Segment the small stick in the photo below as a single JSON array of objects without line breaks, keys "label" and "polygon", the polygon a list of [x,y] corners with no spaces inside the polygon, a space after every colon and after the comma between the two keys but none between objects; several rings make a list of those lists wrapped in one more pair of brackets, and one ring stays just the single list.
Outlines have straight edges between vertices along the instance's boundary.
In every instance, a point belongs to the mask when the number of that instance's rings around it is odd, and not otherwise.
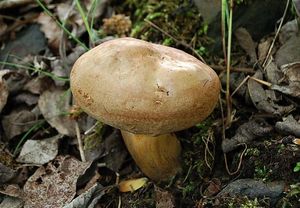
[{"label": "small stick", "polygon": [[284,19],[286,15],[290,2],[290,0],[287,0],[286,6],[284,12],[283,16],[282,16],[280,24],[277,31],[276,32],[275,36],[268,51],[267,55],[262,65],[263,68],[265,68],[267,62],[271,54],[271,52],[274,46],[276,40],[282,27]]},{"label": "small stick", "polygon": [[244,85],[246,81],[250,78],[249,74],[248,76],[243,79],[243,80],[236,89],[232,92],[231,96],[232,98],[234,94],[240,89],[242,85]]},{"label": "small stick", "polygon": [[83,145],[82,143],[80,131],[79,126],[77,121],[75,121],[75,129],[78,143],[78,147],[79,149],[80,155],[82,162],[86,162],[86,160],[83,149]]},{"label": "small stick", "polygon": [[254,80],[259,83],[268,86],[266,87],[270,87],[273,85],[271,83],[266,81],[262,80],[259,79],[254,77],[250,77],[250,79]]}]

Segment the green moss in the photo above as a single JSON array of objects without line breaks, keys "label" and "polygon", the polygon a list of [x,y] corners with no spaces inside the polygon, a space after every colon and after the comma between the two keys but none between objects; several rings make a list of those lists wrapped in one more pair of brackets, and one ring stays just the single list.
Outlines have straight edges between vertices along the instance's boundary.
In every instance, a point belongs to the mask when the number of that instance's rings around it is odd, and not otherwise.
[{"label": "green moss", "polygon": [[[165,34],[166,33],[170,34],[173,37],[178,40],[189,44],[198,51],[199,48],[202,55],[207,55],[204,45],[212,41],[205,37],[209,26],[203,22],[200,13],[190,0],[167,0],[163,1],[155,0],[126,0],[122,7],[116,9],[118,13],[125,13],[131,16],[131,20],[133,24],[131,34],[132,37],[138,38],[149,41],[158,43],[169,46],[179,46],[177,42],[172,38]],[[145,21],[146,20],[150,21],[159,27],[164,33],[158,30]]]},{"label": "green moss", "polygon": [[95,148],[102,142],[102,138],[104,130],[104,126],[101,122],[97,122],[97,124],[94,129],[94,132],[89,135],[88,136],[84,138],[84,149],[86,150],[90,150]]}]

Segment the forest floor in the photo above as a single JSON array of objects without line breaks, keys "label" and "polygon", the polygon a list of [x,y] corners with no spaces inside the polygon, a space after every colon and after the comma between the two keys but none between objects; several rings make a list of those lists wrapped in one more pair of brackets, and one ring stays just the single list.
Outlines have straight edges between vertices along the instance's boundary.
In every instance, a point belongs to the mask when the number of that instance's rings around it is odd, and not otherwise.
[{"label": "forest floor", "polygon": [[[0,120],[0,208],[33,207],[156,207],[161,208],[184,207],[300,207],[300,69],[299,0],[280,3],[273,1],[234,1],[230,69],[230,78],[228,83],[226,67],[227,43],[222,50],[221,16],[219,10],[213,11],[209,25],[192,1],[184,0],[163,1],[129,0],[124,1],[106,0],[61,1],[57,0],[5,0],[0,2],[0,39],[1,43],[0,58]],[[213,113],[204,121],[191,128],[176,133],[182,145],[181,172],[168,181],[156,183],[143,175],[129,154],[122,140],[119,130],[99,122],[89,116],[74,104],[71,93],[69,75],[75,61],[86,51],[108,40],[128,36],[180,49],[204,61],[216,71],[222,83],[220,99]],[[120,183],[131,185],[132,189],[128,191],[120,189]],[[227,25],[225,43],[230,33]],[[226,100],[227,84],[230,90]]]}]

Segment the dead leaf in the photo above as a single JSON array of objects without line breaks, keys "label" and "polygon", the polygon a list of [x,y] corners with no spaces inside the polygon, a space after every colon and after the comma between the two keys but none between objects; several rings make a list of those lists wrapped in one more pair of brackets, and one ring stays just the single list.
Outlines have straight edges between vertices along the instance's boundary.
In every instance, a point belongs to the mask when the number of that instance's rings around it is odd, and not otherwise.
[{"label": "dead leaf", "polygon": [[230,152],[231,151],[235,149],[241,144],[245,143],[247,144],[254,140],[266,135],[270,134],[273,130],[273,127],[271,126],[266,122],[262,120],[251,120],[243,124],[236,130],[236,134],[230,139],[224,139],[222,142],[222,149],[224,153]]},{"label": "dead leaf", "polygon": [[39,97],[36,95],[26,92],[21,92],[21,93],[13,97],[12,98],[12,102],[14,102],[14,104],[19,104],[21,105],[26,104],[28,106],[32,106],[37,104],[38,102]]},{"label": "dead leaf", "polygon": [[133,192],[145,186],[148,180],[148,179],[144,177],[145,178],[132,179],[123,181],[118,184],[119,190],[121,192]]},{"label": "dead leaf", "polygon": [[297,138],[293,140],[293,143],[299,145],[300,145],[300,139],[298,138]]},{"label": "dead leaf", "polygon": [[38,123],[37,117],[33,112],[26,110],[16,110],[14,111],[8,115],[3,117],[2,121],[2,125],[4,129],[5,134],[8,140],[9,139],[10,139],[27,131],[36,124],[37,121]]},{"label": "dead leaf", "polygon": [[3,200],[0,204],[0,207],[3,208],[22,208],[24,204],[24,201],[21,199],[13,197],[5,196]]},{"label": "dead leaf", "polygon": [[275,127],[278,131],[286,133],[295,135],[296,137],[300,137],[300,123],[296,121],[292,115],[290,115],[285,118],[284,118],[282,122],[276,122]]},{"label": "dead leaf", "polygon": [[84,174],[90,166],[92,164],[89,162],[81,162],[76,159],[69,156],[58,156],[55,160],[50,163],[45,167],[41,167],[37,169],[35,173],[30,177],[24,186],[25,198],[24,196],[25,204],[24,208],[43,207],[62,207],[70,203],[76,194],[76,186],[78,178]]},{"label": "dead leaf", "polygon": [[279,40],[281,44],[285,44],[291,37],[296,36],[299,31],[299,28],[297,19],[295,19],[293,20],[288,22],[284,25],[283,26],[280,31],[279,36]]},{"label": "dead leaf", "polygon": [[6,183],[10,180],[16,175],[16,171],[8,167],[1,163],[0,164],[0,184],[2,184]]},{"label": "dead leaf", "polygon": [[67,115],[69,111],[70,107],[70,93],[68,92],[57,89],[56,89],[52,91],[45,91],[40,97],[38,103],[40,110],[47,122],[61,134],[66,135],[71,137],[76,135],[75,132],[75,124],[74,120],[71,120]]},{"label": "dead leaf", "polygon": [[275,60],[278,66],[280,67],[283,65],[296,62],[300,62],[300,46],[299,48],[300,42],[300,36],[298,35],[292,37],[283,45],[282,45],[276,53]]},{"label": "dead leaf", "polygon": [[108,168],[116,172],[119,172],[126,159],[128,152],[125,147],[122,141],[122,139],[119,133],[119,131],[115,130],[112,134],[105,138],[104,139],[103,143],[104,145],[105,151],[102,156],[103,156],[101,162],[104,162]]},{"label": "dead leaf", "polygon": [[173,195],[168,191],[162,189],[156,186],[155,187],[155,194],[156,208],[175,208],[175,199]]},{"label": "dead leaf", "polygon": [[92,186],[92,187],[82,194],[81,194],[70,203],[62,208],[84,208],[82,207],[90,208],[94,208],[95,206],[101,198],[103,196],[110,190],[114,187],[110,186],[106,187],[103,187],[101,184],[97,183]]},{"label": "dead leaf", "polygon": [[[248,85],[247,83],[249,95],[255,107],[259,110],[261,110],[274,115],[282,115],[291,111],[294,107],[293,105],[285,106],[281,106],[275,103],[274,102],[268,95],[267,91],[263,88],[261,84],[260,84],[256,81],[252,79],[248,79]],[[263,78],[262,71],[258,70],[253,77],[257,79],[262,80]]]},{"label": "dead leaf", "polygon": [[221,189],[221,181],[217,178],[213,178],[213,179],[205,183],[208,183],[207,187],[204,191],[204,196],[207,197],[211,197],[217,194]]},{"label": "dead leaf", "polygon": [[1,187],[0,193],[5,195],[18,198],[22,198],[24,197],[24,193],[23,191],[18,185],[14,184],[9,184],[9,185]]},{"label": "dead leaf", "polygon": [[60,40],[62,37],[62,32],[60,28],[54,20],[48,15],[44,13],[41,13],[37,20],[38,23],[41,24],[41,30],[45,35],[48,40],[48,43],[50,47],[56,50],[59,49]]},{"label": "dead leaf", "polygon": [[258,49],[258,59],[260,63],[263,63],[266,58],[267,55],[272,42],[273,38],[267,38],[267,39],[260,43],[259,42]]},{"label": "dead leaf", "polygon": [[300,98],[300,62],[296,62],[291,64],[283,65],[281,68],[282,73],[283,71],[284,76],[280,81],[280,85],[272,85],[271,89],[279,91],[285,94]]},{"label": "dead leaf", "polygon": [[28,163],[38,165],[42,165],[47,163],[52,160],[57,156],[58,152],[58,140],[63,137],[61,136],[63,135],[58,135],[53,137],[45,139],[37,140],[27,140],[23,146],[19,156],[18,155],[17,162],[24,163]]},{"label": "dead leaf", "polygon": [[235,30],[235,36],[240,45],[245,51],[250,58],[250,62],[249,64],[251,65],[257,62],[256,47],[257,45],[253,40],[251,36],[248,31],[244,28],[243,29],[242,27]]},{"label": "dead leaf", "polygon": [[33,0],[2,0],[0,3],[0,9],[6,9],[15,7],[20,6],[27,4],[32,3],[35,1]]},{"label": "dead leaf", "polygon": [[5,105],[6,105],[9,92],[8,93],[8,88],[6,84],[5,80],[3,80],[3,76],[11,72],[9,71],[11,70],[1,70],[0,73],[0,114],[1,112]]},{"label": "dead leaf", "polygon": [[42,94],[42,92],[43,92],[51,86],[51,82],[52,82],[49,78],[41,76],[39,76],[37,77],[32,79],[27,82],[23,88],[23,90],[27,91],[33,94]]},{"label": "dead leaf", "polygon": [[280,80],[283,76],[283,74],[278,68],[276,64],[272,58],[271,58],[269,62],[268,63],[265,68],[267,81],[271,82],[273,84],[278,84]]}]

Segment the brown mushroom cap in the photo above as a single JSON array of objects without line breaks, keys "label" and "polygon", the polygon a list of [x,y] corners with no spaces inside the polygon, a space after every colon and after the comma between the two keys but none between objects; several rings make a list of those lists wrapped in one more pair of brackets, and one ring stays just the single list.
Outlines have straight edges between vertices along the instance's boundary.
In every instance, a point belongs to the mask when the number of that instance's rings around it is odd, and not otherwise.
[{"label": "brown mushroom cap", "polygon": [[213,110],[217,102],[220,90],[220,84],[219,79],[215,72],[209,67],[194,57],[180,50],[131,38],[119,38],[104,43],[88,51],[77,60],[71,72],[71,89],[78,105],[82,107],[88,114],[99,120],[116,128],[122,129],[133,133],[157,135],[181,130],[193,126],[207,117]]}]

